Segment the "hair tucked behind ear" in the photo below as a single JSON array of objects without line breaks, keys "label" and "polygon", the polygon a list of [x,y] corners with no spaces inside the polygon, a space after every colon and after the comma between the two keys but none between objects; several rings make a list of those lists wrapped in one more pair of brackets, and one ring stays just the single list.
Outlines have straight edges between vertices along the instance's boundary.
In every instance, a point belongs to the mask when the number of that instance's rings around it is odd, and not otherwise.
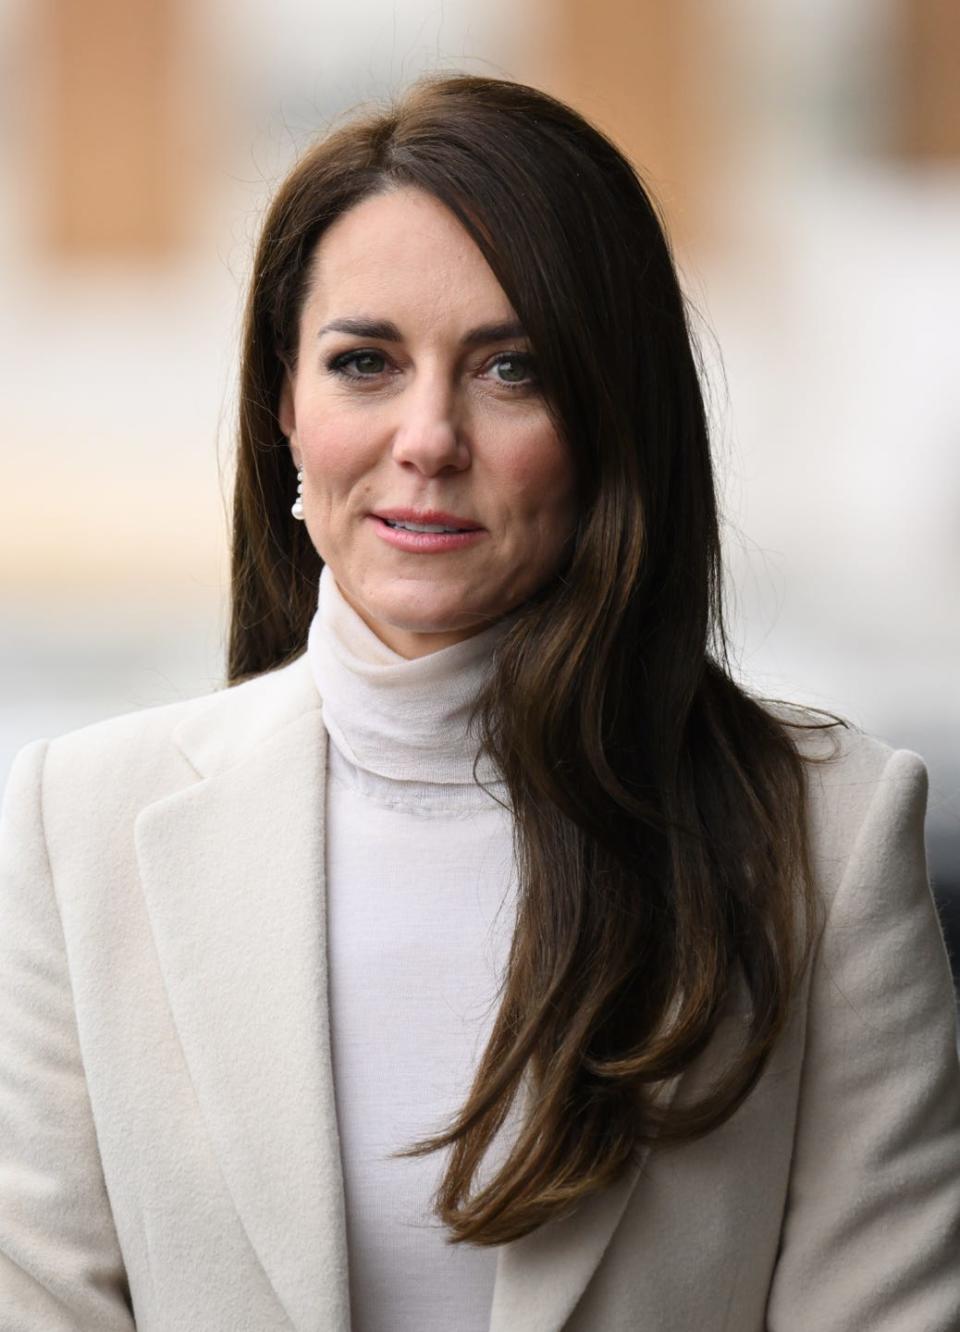
[{"label": "hair tucked behind ear", "polygon": [[[269,210],[255,263],[244,333],[229,670],[232,681],[276,667],[304,649],[321,564],[302,525],[289,516],[294,471],[276,418],[284,363],[295,363],[298,322],[316,243],[334,219],[370,193],[399,185],[424,189],[451,209],[481,248],[531,338],[547,404],[575,459],[579,479],[580,523],[568,566],[521,608],[502,641],[477,711],[485,746],[506,777],[514,819],[518,896],[516,925],[495,1026],[465,1103],[444,1132],[409,1148],[405,1155],[451,1148],[435,1205],[453,1240],[495,1245],[525,1234],[614,1180],[652,1139],[687,1140],[723,1124],[753,1088],[788,1017],[817,923],[805,838],[804,769],[787,720],[744,693],[731,679],[723,630],[718,522],[706,418],[683,298],[656,209],[630,165],[609,141],[566,106],[523,85],[464,76],[423,82],[390,110],[352,121],[314,147],[293,170]],[[660,1092],[705,1050],[735,999],[749,1010],[742,1041],[702,1096],[666,1103]],[[478,1187],[479,1166],[519,1094],[525,1111],[509,1155],[491,1178]]]}]

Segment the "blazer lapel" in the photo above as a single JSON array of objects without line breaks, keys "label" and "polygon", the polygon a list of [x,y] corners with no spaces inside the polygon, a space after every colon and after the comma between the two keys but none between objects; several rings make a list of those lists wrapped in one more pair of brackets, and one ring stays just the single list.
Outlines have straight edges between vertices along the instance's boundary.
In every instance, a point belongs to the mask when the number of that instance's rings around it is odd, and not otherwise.
[{"label": "blazer lapel", "polygon": [[[495,1286],[489,1332],[560,1332],[574,1310],[604,1254],[646,1165],[649,1150],[643,1149],[632,1166],[614,1184],[583,1199],[574,1212],[500,1248],[498,1253]],[[659,1097],[664,1106],[672,1100],[681,1079],[676,1078],[663,1085]]]},{"label": "blazer lapel", "polygon": [[[206,712],[182,725],[177,741],[198,772],[197,782],[145,808],[137,819],[136,838],[143,889],[172,1011],[190,1074],[228,1189],[261,1264],[296,1332],[348,1332],[350,1321],[344,1197],[330,1051],[323,835],[326,744],[317,695],[303,657],[291,666],[217,698]],[[647,1161],[644,1153],[617,1183],[584,1199],[572,1214],[504,1246],[499,1251],[489,1332],[561,1332],[607,1248]],[[676,1079],[662,1088],[665,1101],[674,1095]]]},{"label": "blazer lapel", "polygon": [[[636,1188],[643,1188],[642,1178],[649,1159],[649,1147],[638,1152],[634,1163],[612,1186],[586,1197],[568,1217],[544,1226],[499,1250],[494,1298],[489,1332],[560,1332],[567,1324],[605,1253]],[[659,1084],[655,1095],[661,1109],[667,1110],[677,1097],[703,1093],[726,1065],[735,1047],[743,1040],[751,1001],[741,972],[736,973],[724,1013],[712,1043],[688,1070]],[[672,1251],[638,1253],[637,1262],[649,1266],[671,1261]],[[675,998],[668,1021],[676,1015],[681,1001]],[[650,1310],[650,1319],[657,1320],[656,1310]]]},{"label": "blazer lapel", "polygon": [[280,1302],[298,1332],[350,1328],[343,1190],[329,1044],[323,827],[326,741],[316,694],[301,662],[242,689],[226,691],[200,719],[187,724],[179,741],[203,779],[142,810],[135,828],[143,888],[173,1016],[199,1103],[232,1200]]}]

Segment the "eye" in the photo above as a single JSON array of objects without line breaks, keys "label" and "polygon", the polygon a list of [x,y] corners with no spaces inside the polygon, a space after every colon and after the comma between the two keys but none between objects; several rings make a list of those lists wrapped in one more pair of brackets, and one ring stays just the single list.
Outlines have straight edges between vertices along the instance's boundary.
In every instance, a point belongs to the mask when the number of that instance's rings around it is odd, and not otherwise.
[{"label": "eye", "polygon": [[328,367],[332,372],[351,379],[372,378],[383,373],[386,367],[386,358],[383,353],[370,349],[360,349],[339,354],[330,361]]},{"label": "eye", "polygon": [[528,353],[510,352],[500,354],[490,362],[489,369],[496,372],[495,379],[505,387],[522,388],[533,386],[536,382],[534,357]]}]

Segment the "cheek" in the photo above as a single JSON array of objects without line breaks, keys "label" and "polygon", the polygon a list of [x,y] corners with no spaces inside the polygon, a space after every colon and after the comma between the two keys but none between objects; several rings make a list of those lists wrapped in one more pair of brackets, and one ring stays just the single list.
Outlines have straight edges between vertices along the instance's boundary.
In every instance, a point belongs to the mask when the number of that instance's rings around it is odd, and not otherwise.
[{"label": "cheek", "polygon": [[364,447],[368,432],[363,431],[354,417],[347,414],[327,410],[307,417],[306,425],[300,425],[298,438],[306,472],[314,490],[335,489],[351,481],[364,472],[371,462],[369,446]]},{"label": "cheek", "polygon": [[568,448],[557,436],[552,428],[543,428],[524,439],[504,453],[503,474],[518,508],[528,515],[552,515],[559,511],[566,514],[574,505],[575,481],[573,462]]}]

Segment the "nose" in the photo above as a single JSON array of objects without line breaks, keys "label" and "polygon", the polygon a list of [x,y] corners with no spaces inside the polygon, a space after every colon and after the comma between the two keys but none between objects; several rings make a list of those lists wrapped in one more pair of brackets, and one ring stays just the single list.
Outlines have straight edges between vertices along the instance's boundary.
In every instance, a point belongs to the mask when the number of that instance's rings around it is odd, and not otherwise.
[{"label": "nose", "polygon": [[447,469],[463,470],[470,465],[470,451],[464,434],[456,392],[438,375],[413,385],[400,399],[400,418],[395,429],[392,456],[398,464],[412,466],[427,476],[433,476]]}]

